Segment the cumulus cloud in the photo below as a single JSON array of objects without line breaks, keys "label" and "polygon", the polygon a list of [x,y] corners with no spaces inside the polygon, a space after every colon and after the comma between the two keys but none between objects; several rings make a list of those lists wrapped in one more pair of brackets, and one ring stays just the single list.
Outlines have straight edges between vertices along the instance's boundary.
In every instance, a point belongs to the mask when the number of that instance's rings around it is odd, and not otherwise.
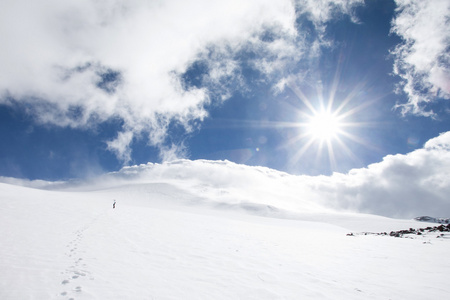
[{"label": "cumulus cloud", "polygon": [[103,180],[108,183],[111,179],[143,182],[170,182],[199,196],[229,204],[255,203],[274,207],[287,211],[299,213],[333,210],[362,212],[392,217],[411,218],[423,215],[446,217],[450,215],[450,144],[450,131],[428,141],[423,148],[406,154],[388,155],[381,162],[370,165],[366,168],[352,170],[346,174],[336,173],[331,176],[296,176],[262,167],[251,167],[227,162],[197,161],[181,160],[176,162],[163,164],[151,164],[127,167],[118,172],[106,175]]},{"label": "cumulus cloud", "polygon": [[[361,1],[319,1],[325,12],[318,11],[311,1],[269,0],[230,1],[208,0],[179,1],[108,0],[94,1],[83,0],[71,1],[44,0],[39,2],[24,0],[5,0],[0,3],[0,35],[2,42],[0,53],[0,104],[21,103],[39,122],[84,129],[114,117],[123,120],[123,127],[115,140],[108,143],[108,148],[116,153],[121,160],[128,161],[131,154],[130,143],[136,134],[146,134],[151,145],[166,149],[165,138],[171,122],[178,122],[189,131],[195,126],[193,121],[201,121],[208,115],[204,105],[217,100],[226,100],[232,93],[231,86],[245,87],[240,69],[242,57],[247,57],[247,65],[268,76],[301,59],[310,47],[306,45],[295,24],[299,10],[314,19],[315,26],[322,26],[332,15],[331,11],[341,10],[345,13],[352,4]],[[204,61],[206,66],[201,85],[187,84],[182,77],[199,61]],[[257,55],[250,59],[249,53]]]},{"label": "cumulus cloud", "polygon": [[411,217],[422,215],[448,216],[450,212],[450,170],[450,131],[428,141],[423,148],[404,155],[399,154],[386,156],[382,162],[370,165],[366,168],[352,170],[347,174],[334,174],[329,177],[319,177],[314,180],[314,189],[323,196],[325,202],[339,208],[346,208],[371,213],[396,217]]},{"label": "cumulus cloud", "polygon": [[23,185],[37,188],[54,189],[97,190],[130,185],[161,184],[169,184],[175,188],[186,191],[188,198],[216,207],[234,209],[243,209],[254,213],[280,217],[296,218],[305,213],[322,213],[338,211],[360,212],[400,218],[411,218],[424,215],[449,218],[450,212],[450,131],[428,141],[423,148],[406,154],[388,155],[381,162],[370,165],[366,168],[354,169],[346,174],[336,173],[330,176],[297,176],[263,167],[255,167],[236,164],[228,161],[180,160],[163,163],[151,163],[125,167],[119,171],[106,174],[88,181],[51,182],[22,180],[11,178],[0,177],[0,182]]},{"label": "cumulus cloud", "polygon": [[450,2],[446,0],[396,0],[397,6],[397,14],[392,23],[392,31],[403,39],[403,43],[396,47],[393,53],[395,57],[394,73],[402,78],[400,88],[408,97],[408,102],[397,105],[403,114],[410,113],[427,116],[433,116],[434,112],[428,105],[440,98],[450,100],[450,56],[449,52],[450,42],[449,19],[450,11]]}]

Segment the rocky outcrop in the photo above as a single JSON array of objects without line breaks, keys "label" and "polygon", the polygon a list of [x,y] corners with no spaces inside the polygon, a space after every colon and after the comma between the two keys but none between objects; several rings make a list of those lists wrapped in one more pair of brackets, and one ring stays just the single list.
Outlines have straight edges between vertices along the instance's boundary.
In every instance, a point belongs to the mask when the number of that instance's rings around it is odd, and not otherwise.
[{"label": "rocky outcrop", "polygon": [[438,223],[445,224],[450,224],[450,218],[444,219],[446,218],[436,218],[428,216],[420,216],[422,217],[418,217],[414,218],[414,220],[422,222]]},{"label": "rocky outcrop", "polygon": [[413,235],[419,236],[422,235],[426,235],[430,233],[437,233],[437,238],[442,237],[444,237],[444,232],[450,232],[450,224],[446,225],[442,224],[438,226],[437,226],[421,228],[416,229],[412,228],[406,229],[407,230],[392,231],[389,233],[385,232],[377,233],[368,232],[356,233],[350,233],[346,235],[348,236],[363,235],[382,235],[396,237],[410,237]]}]

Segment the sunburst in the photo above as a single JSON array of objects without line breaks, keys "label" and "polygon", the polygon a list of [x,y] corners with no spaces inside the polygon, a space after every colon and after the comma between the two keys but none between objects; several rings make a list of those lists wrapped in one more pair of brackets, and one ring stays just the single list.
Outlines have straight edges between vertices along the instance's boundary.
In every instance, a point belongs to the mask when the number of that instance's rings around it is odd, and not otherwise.
[{"label": "sunburst", "polygon": [[304,108],[298,111],[300,121],[296,125],[299,133],[284,144],[292,149],[294,145],[302,145],[291,156],[290,163],[295,164],[299,162],[307,151],[315,148],[317,158],[326,152],[330,164],[331,170],[335,170],[337,166],[335,154],[337,149],[346,153],[346,155],[356,160],[356,157],[348,145],[349,141],[355,142],[370,148],[374,147],[364,139],[352,133],[352,128],[359,128],[373,125],[366,122],[360,122],[354,121],[356,114],[376,100],[366,101],[362,104],[355,106],[351,104],[362,87],[358,86],[344,99],[341,101],[339,106],[335,106],[335,96],[336,92],[333,88],[331,94],[327,99],[317,94],[318,104],[316,108],[312,103],[314,103],[303,94],[299,88],[294,85],[288,85],[291,89],[304,104]]},{"label": "sunburst", "polygon": [[310,116],[309,120],[306,125],[307,129],[307,133],[314,139],[324,142],[328,142],[333,139],[337,137],[342,131],[343,124],[339,115],[336,114],[329,111],[323,111],[315,112],[314,115]]}]

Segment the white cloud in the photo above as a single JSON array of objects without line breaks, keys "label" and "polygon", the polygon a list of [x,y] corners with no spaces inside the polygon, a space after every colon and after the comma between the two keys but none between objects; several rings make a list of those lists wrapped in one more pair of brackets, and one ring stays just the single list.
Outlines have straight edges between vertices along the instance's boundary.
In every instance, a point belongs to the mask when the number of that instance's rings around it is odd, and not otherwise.
[{"label": "white cloud", "polygon": [[346,174],[335,173],[331,176],[296,176],[262,167],[253,167],[235,164],[230,162],[194,161],[182,160],[174,163],[158,164],[150,164],[125,168],[120,172],[112,174],[114,178],[143,182],[170,182],[196,195],[220,202],[234,205],[249,203],[268,205],[286,211],[301,213],[332,209],[356,211],[392,217],[411,218],[423,215],[446,217],[450,215],[450,145],[450,131],[428,141],[423,148],[404,155],[388,155],[381,162],[370,165],[366,168],[352,170]]},{"label": "white cloud", "polygon": [[[179,1],[105,0],[100,1],[74,0],[63,1],[53,0],[32,1],[26,0],[5,0],[0,2],[0,36],[2,43],[0,51],[0,103],[7,104],[14,102],[24,103],[39,122],[65,126],[85,128],[112,118],[119,118],[124,121],[123,130],[109,146],[121,159],[129,160],[130,148],[123,143],[133,140],[129,135],[147,133],[150,144],[163,147],[169,122],[176,120],[188,129],[192,120],[202,120],[208,115],[203,106],[216,98],[224,100],[232,94],[224,82],[241,80],[236,55],[240,51],[252,50],[262,58],[253,60],[253,66],[265,74],[278,71],[293,61],[297,61],[302,57],[304,44],[296,29],[296,8],[305,6],[303,12],[310,10],[316,24],[322,24],[332,17],[331,10],[347,10],[355,1],[320,1],[326,9],[323,15],[311,2],[299,1],[296,5],[290,0],[273,1],[269,0],[230,1],[208,0]],[[206,87],[184,87],[180,77],[195,60],[207,59],[209,70],[205,77]],[[257,37],[268,31],[274,36],[272,40],[262,40]]]},{"label": "white cloud", "polygon": [[431,117],[435,113],[427,105],[433,102],[438,98],[450,99],[450,56],[449,52],[450,42],[449,20],[450,10],[450,2],[446,0],[396,0],[397,6],[397,15],[393,21],[392,31],[405,40],[402,44],[396,47],[394,52],[395,58],[394,73],[402,78],[401,87],[409,98],[407,103],[398,105],[403,113],[412,113]]},{"label": "white cloud", "polygon": [[323,177],[315,187],[316,191],[323,195],[324,201],[330,203],[339,208],[349,208],[382,215],[400,217],[413,217],[417,215],[429,215],[446,216],[450,214],[450,172],[450,132],[446,132],[438,137],[428,141],[423,148],[404,155],[387,155],[382,162],[370,165],[366,168],[352,170],[347,174],[334,174],[330,177]]},{"label": "white cloud", "polygon": [[449,151],[450,153],[450,132],[442,133],[439,137],[431,139],[425,143],[424,148],[428,150],[436,150]]},{"label": "white cloud", "polygon": [[[388,155],[381,162],[370,165],[366,168],[352,170],[346,174],[335,173],[331,176],[296,176],[263,167],[254,167],[236,164],[228,161],[180,160],[160,164],[152,163],[135,166],[125,167],[120,171],[106,174],[94,179],[84,181],[54,182],[32,181],[0,177],[0,182],[10,183],[39,188],[58,189],[94,190],[135,184],[164,183],[185,191],[189,199],[197,199],[206,205],[242,209],[260,214],[270,214],[274,216],[295,218],[297,214],[331,212],[335,210],[363,212],[391,217],[410,218],[425,215],[449,218],[450,212],[450,131],[428,141],[423,148],[404,155]],[[176,148],[172,148],[172,153],[176,154]]]},{"label": "white cloud", "polygon": [[115,140],[107,142],[108,149],[116,153],[117,157],[123,161],[127,163],[131,160],[131,151],[130,144],[132,141],[133,137],[133,133],[131,132],[120,132]]},{"label": "white cloud", "polygon": [[305,13],[309,15],[311,19],[319,29],[324,30],[325,28],[325,23],[331,19],[337,14],[346,14],[350,16],[354,21],[358,21],[357,20],[352,11],[355,6],[363,4],[365,2],[362,0],[298,0],[297,2],[299,9],[299,13]]},{"label": "white cloud", "polygon": [[172,161],[177,160],[181,158],[186,157],[186,148],[183,143],[178,145],[174,144],[173,143],[170,147],[166,146],[161,148],[160,155],[162,161]]}]

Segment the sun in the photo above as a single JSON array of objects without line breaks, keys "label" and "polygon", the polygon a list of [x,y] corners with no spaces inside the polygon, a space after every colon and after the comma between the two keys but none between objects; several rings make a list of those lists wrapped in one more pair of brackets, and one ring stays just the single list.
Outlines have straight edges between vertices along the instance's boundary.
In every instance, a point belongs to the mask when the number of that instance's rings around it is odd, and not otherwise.
[{"label": "sun", "polygon": [[326,156],[329,164],[330,170],[338,170],[338,161],[344,157],[356,160],[358,160],[349,145],[360,144],[367,147],[371,146],[366,140],[355,134],[364,127],[369,126],[374,126],[367,122],[359,122],[357,114],[371,103],[370,101],[356,105],[350,105],[349,102],[354,99],[353,93],[339,101],[339,105],[334,104],[337,102],[334,95],[327,98],[320,96],[316,107],[313,102],[298,90],[293,90],[305,106],[297,110],[298,117],[298,121],[293,123],[292,127],[297,128],[295,133],[287,140],[283,147],[295,149],[291,153],[289,161],[290,165],[296,165],[303,157],[314,158],[315,163],[323,163]]},{"label": "sun", "polygon": [[367,112],[362,112],[380,99],[372,98],[366,90],[368,82],[364,81],[354,82],[351,87],[342,88],[340,84],[341,69],[338,68],[332,81],[325,85],[321,80],[317,80],[317,85],[306,83],[297,84],[295,79],[288,80],[287,85],[293,94],[292,101],[295,105],[293,111],[293,122],[281,124],[278,126],[288,126],[294,129],[281,147],[287,150],[289,157],[289,165],[308,168],[315,167],[325,169],[328,162],[330,171],[337,171],[342,165],[347,165],[349,159],[358,162],[359,158],[354,154],[354,149],[358,150],[361,146],[372,149],[378,150],[366,136],[362,135],[364,129],[379,126],[376,122],[364,120]]},{"label": "sun", "polygon": [[321,141],[326,141],[328,142],[333,139],[336,138],[341,131],[342,124],[338,115],[332,113],[328,111],[320,111],[311,116],[309,121],[306,125],[307,130],[307,134],[311,136],[311,138]]},{"label": "sun", "polygon": [[298,130],[298,135],[292,137],[286,145],[291,145],[298,142],[302,143],[301,147],[291,156],[291,163],[296,164],[306,152],[311,151],[316,154],[316,161],[321,161],[322,153],[325,152],[330,164],[330,169],[337,169],[336,150],[340,153],[344,152],[353,158],[352,150],[346,144],[346,140],[358,141],[358,138],[350,133],[349,130],[352,127],[360,127],[359,123],[353,122],[349,119],[358,109],[352,109],[344,111],[343,106],[335,108],[331,105],[323,106],[319,108],[315,108],[308,102],[309,112],[299,111],[301,121],[297,122]]}]

